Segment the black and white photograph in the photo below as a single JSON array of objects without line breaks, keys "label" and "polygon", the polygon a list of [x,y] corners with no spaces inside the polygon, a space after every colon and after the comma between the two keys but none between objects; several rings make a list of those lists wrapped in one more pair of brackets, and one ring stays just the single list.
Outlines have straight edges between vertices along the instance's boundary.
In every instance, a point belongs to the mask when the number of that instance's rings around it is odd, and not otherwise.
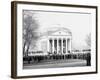
[{"label": "black and white photograph", "polygon": [[45,68],[51,68],[68,67],[87,66],[91,66],[91,15],[90,13],[78,12],[69,12],[51,11],[43,11],[27,10],[23,10],[23,14],[22,12],[23,18],[23,68],[26,69]]},{"label": "black and white photograph", "polygon": [[12,20],[12,49],[13,47],[12,54],[12,72],[15,73],[16,77],[28,77],[51,76],[68,75],[78,74],[82,74],[97,73],[97,7],[95,6],[74,5],[66,4],[54,4],[50,3],[20,2],[15,2],[11,5],[13,5],[12,10],[13,19]]}]

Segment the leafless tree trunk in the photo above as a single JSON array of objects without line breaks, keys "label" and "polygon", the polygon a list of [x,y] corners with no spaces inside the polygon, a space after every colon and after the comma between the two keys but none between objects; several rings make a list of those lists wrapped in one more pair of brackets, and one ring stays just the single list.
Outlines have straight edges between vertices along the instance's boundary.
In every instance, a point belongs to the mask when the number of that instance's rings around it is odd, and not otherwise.
[{"label": "leafless tree trunk", "polygon": [[23,47],[23,55],[25,55],[25,50],[26,42],[24,42]]},{"label": "leafless tree trunk", "polygon": [[26,54],[27,52],[27,57],[28,55],[29,50],[30,46],[30,42],[27,47]]}]

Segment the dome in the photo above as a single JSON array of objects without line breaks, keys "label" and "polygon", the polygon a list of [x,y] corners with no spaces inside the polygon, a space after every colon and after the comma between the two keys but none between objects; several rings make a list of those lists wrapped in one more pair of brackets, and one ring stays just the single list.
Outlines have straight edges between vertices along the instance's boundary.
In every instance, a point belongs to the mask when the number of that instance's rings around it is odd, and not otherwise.
[{"label": "dome", "polygon": [[70,34],[71,35],[72,34],[70,30],[68,28],[60,27],[56,27],[52,29],[49,29],[47,32],[48,35],[55,32],[59,31],[63,31]]}]

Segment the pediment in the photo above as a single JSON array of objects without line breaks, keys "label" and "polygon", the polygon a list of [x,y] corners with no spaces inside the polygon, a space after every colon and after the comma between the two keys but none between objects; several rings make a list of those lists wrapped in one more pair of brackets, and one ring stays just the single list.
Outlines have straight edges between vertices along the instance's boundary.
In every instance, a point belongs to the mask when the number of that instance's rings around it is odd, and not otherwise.
[{"label": "pediment", "polygon": [[51,33],[51,35],[60,35],[58,36],[63,35],[71,35],[71,33],[70,32],[62,31],[64,30],[61,30]]}]

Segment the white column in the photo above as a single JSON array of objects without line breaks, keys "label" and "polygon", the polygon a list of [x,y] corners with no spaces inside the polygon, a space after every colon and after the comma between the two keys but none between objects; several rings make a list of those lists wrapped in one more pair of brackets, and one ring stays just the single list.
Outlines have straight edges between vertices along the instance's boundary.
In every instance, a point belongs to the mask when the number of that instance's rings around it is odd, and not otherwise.
[{"label": "white column", "polygon": [[63,55],[63,37],[61,40],[61,51]]},{"label": "white column", "polygon": [[50,50],[50,46],[49,39],[48,37],[47,44],[47,52],[51,51]]},{"label": "white column", "polygon": [[52,53],[54,53],[54,39],[52,37]]},{"label": "white column", "polygon": [[59,51],[59,39],[57,37],[57,55]]},{"label": "white column", "polygon": [[66,41],[66,55],[68,53],[68,49],[67,38]]},{"label": "white column", "polygon": [[72,46],[71,41],[71,37],[69,41],[70,47],[69,45],[70,49],[70,53],[71,52],[71,48]]}]

